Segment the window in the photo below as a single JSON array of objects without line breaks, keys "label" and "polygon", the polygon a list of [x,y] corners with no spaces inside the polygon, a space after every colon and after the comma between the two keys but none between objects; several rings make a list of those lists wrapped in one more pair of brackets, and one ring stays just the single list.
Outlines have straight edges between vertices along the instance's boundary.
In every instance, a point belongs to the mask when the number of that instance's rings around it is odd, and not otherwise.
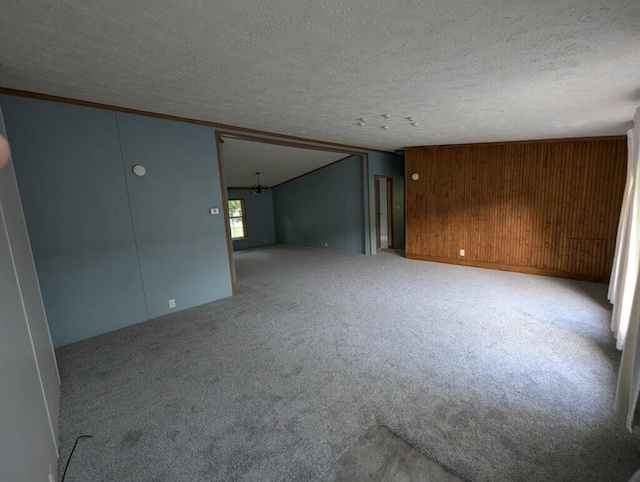
[{"label": "window", "polygon": [[228,201],[231,236],[232,239],[247,238],[247,226],[244,199],[232,199]]}]

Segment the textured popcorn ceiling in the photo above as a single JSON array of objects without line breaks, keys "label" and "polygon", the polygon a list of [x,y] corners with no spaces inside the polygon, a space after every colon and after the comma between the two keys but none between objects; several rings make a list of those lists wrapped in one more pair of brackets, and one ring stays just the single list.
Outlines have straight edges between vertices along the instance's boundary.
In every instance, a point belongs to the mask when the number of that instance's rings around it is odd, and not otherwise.
[{"label": "textured popcorn ceiling", "polygon": [[[59,95],[276,132],[389,150],[411,145],[623,134],[640,100],[640,0],[321,0],[241,0],[210,2],[202,0],[57,0],[0,1],[0,86]],[[406,116],[416,117],[419,127],[409,127]],[[355,125],[359,117],[369,118],[364,128]],[[380,114],[391,114],[388,122]]]},{"label": "textured popcorn ceiling", "polygon": [[227,187],[249,187],[256,184],[255,172],[260,172],[260,184],[269,187],[276,185],[345,157],[349,154],[290,147],[250,141],[232,138],[225,138],[223,145],[223,169]]}]

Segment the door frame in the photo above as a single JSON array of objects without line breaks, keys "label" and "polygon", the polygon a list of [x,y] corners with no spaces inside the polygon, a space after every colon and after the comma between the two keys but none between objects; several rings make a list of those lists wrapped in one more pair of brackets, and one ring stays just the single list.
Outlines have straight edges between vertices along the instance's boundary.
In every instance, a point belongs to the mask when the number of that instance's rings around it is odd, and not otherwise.
[{"label": "door frame", "polygon": [[384,179],[386,180],[387,192],[387,224],[388,244],[388,248],[394,248],[393,223],[393,177],[385,175],[374,175],[375,208],[376,216],[376,248],[380,250],[381,244],[380,200],[380,190],[378,181]]},{"label": "door frame", "polygon": [[276,145],[305,149],[343,153],[346,157],[335,162],[341,161],[352,156],[361,157],[363,169],[363,190],[364,194],[363,217],[364,254],[371,255],[373,242],[371,238],[370,227],[370,221],[369,160],[369,151],[356,147],[309,139],[299,138],[259,131],[244,130],[230,126],[223,126],[226,128],[215,128],[217,162],[222,194],[223,211],[225,227],[230,274],[233,295],[237,294],[236,287],[236,276],[235,263],[228,212],[228,187],[225,179],[223,165],[224,153],[223,144],[226,138],[231,138]]}]

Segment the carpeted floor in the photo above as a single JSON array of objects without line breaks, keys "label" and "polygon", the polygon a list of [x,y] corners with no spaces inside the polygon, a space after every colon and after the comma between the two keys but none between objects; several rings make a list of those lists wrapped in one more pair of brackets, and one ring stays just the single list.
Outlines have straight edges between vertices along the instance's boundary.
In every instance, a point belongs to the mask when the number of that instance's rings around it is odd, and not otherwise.
[{"label": "carpeted floor", "polygon": [[65,481],[134,480],[183,481],[216,480],[288,481],[317,480],[371,425],[382,423],[407,442],[465,479],[476,481],[564,480],[625,481],[640,467],[640,436],[627,433],[622,419],[612,413],[619,358],[609,330],[610,311],[605,285],[407,260],[390,251],[373,257],[317,249],[279,246],[236,252],[239,295],[60,348],[57,353],[62,380],[60,439],[62,468],[78,434],[94,435],[79,442]]},{"label": "carpeted floor", "polygon": [[382,425],[374,425],[367,430],[337,461],[320,480],[320,482],[357,482],[361,481],[396,482],[465,482],[402,440]]}]

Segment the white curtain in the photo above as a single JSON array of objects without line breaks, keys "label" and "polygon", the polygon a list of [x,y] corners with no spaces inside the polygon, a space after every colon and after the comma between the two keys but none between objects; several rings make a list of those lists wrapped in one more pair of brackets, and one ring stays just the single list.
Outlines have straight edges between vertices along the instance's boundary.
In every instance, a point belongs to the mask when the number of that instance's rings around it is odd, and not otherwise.
[{"label": "white curtain", "polygon": [[614,260],[610,281],[608,297],[614,305],[612,315],[611,328],[617,340],[617,348],[623,351],[628,327],[632,290],[628,287],[634,283],[633,255],[631,251],[632,219],[631,209],[636,178],[634,157],[636,157],[637,146],[635,133],[635,129],[630,129],[628,133],[628,152],[627,177],[618,229]]},{"label": "white curtain", "polygon": [[640,407],[638,407],[638,399],[640,392],[640,284],[637,279],[640,268],[640,190],[638,184],[640,177],[640,109],[637,109],[634,119],[634,127],[628,133],[629,156],[627,174],[627,180],[624,195],[609,291],[609,298],[613,304],[612,329],[617,340],[617,347],[623,351],[619,375],[615,406],[616,411],[626,416],[628,430],[633,432],[633,426],[640,424]]}]

